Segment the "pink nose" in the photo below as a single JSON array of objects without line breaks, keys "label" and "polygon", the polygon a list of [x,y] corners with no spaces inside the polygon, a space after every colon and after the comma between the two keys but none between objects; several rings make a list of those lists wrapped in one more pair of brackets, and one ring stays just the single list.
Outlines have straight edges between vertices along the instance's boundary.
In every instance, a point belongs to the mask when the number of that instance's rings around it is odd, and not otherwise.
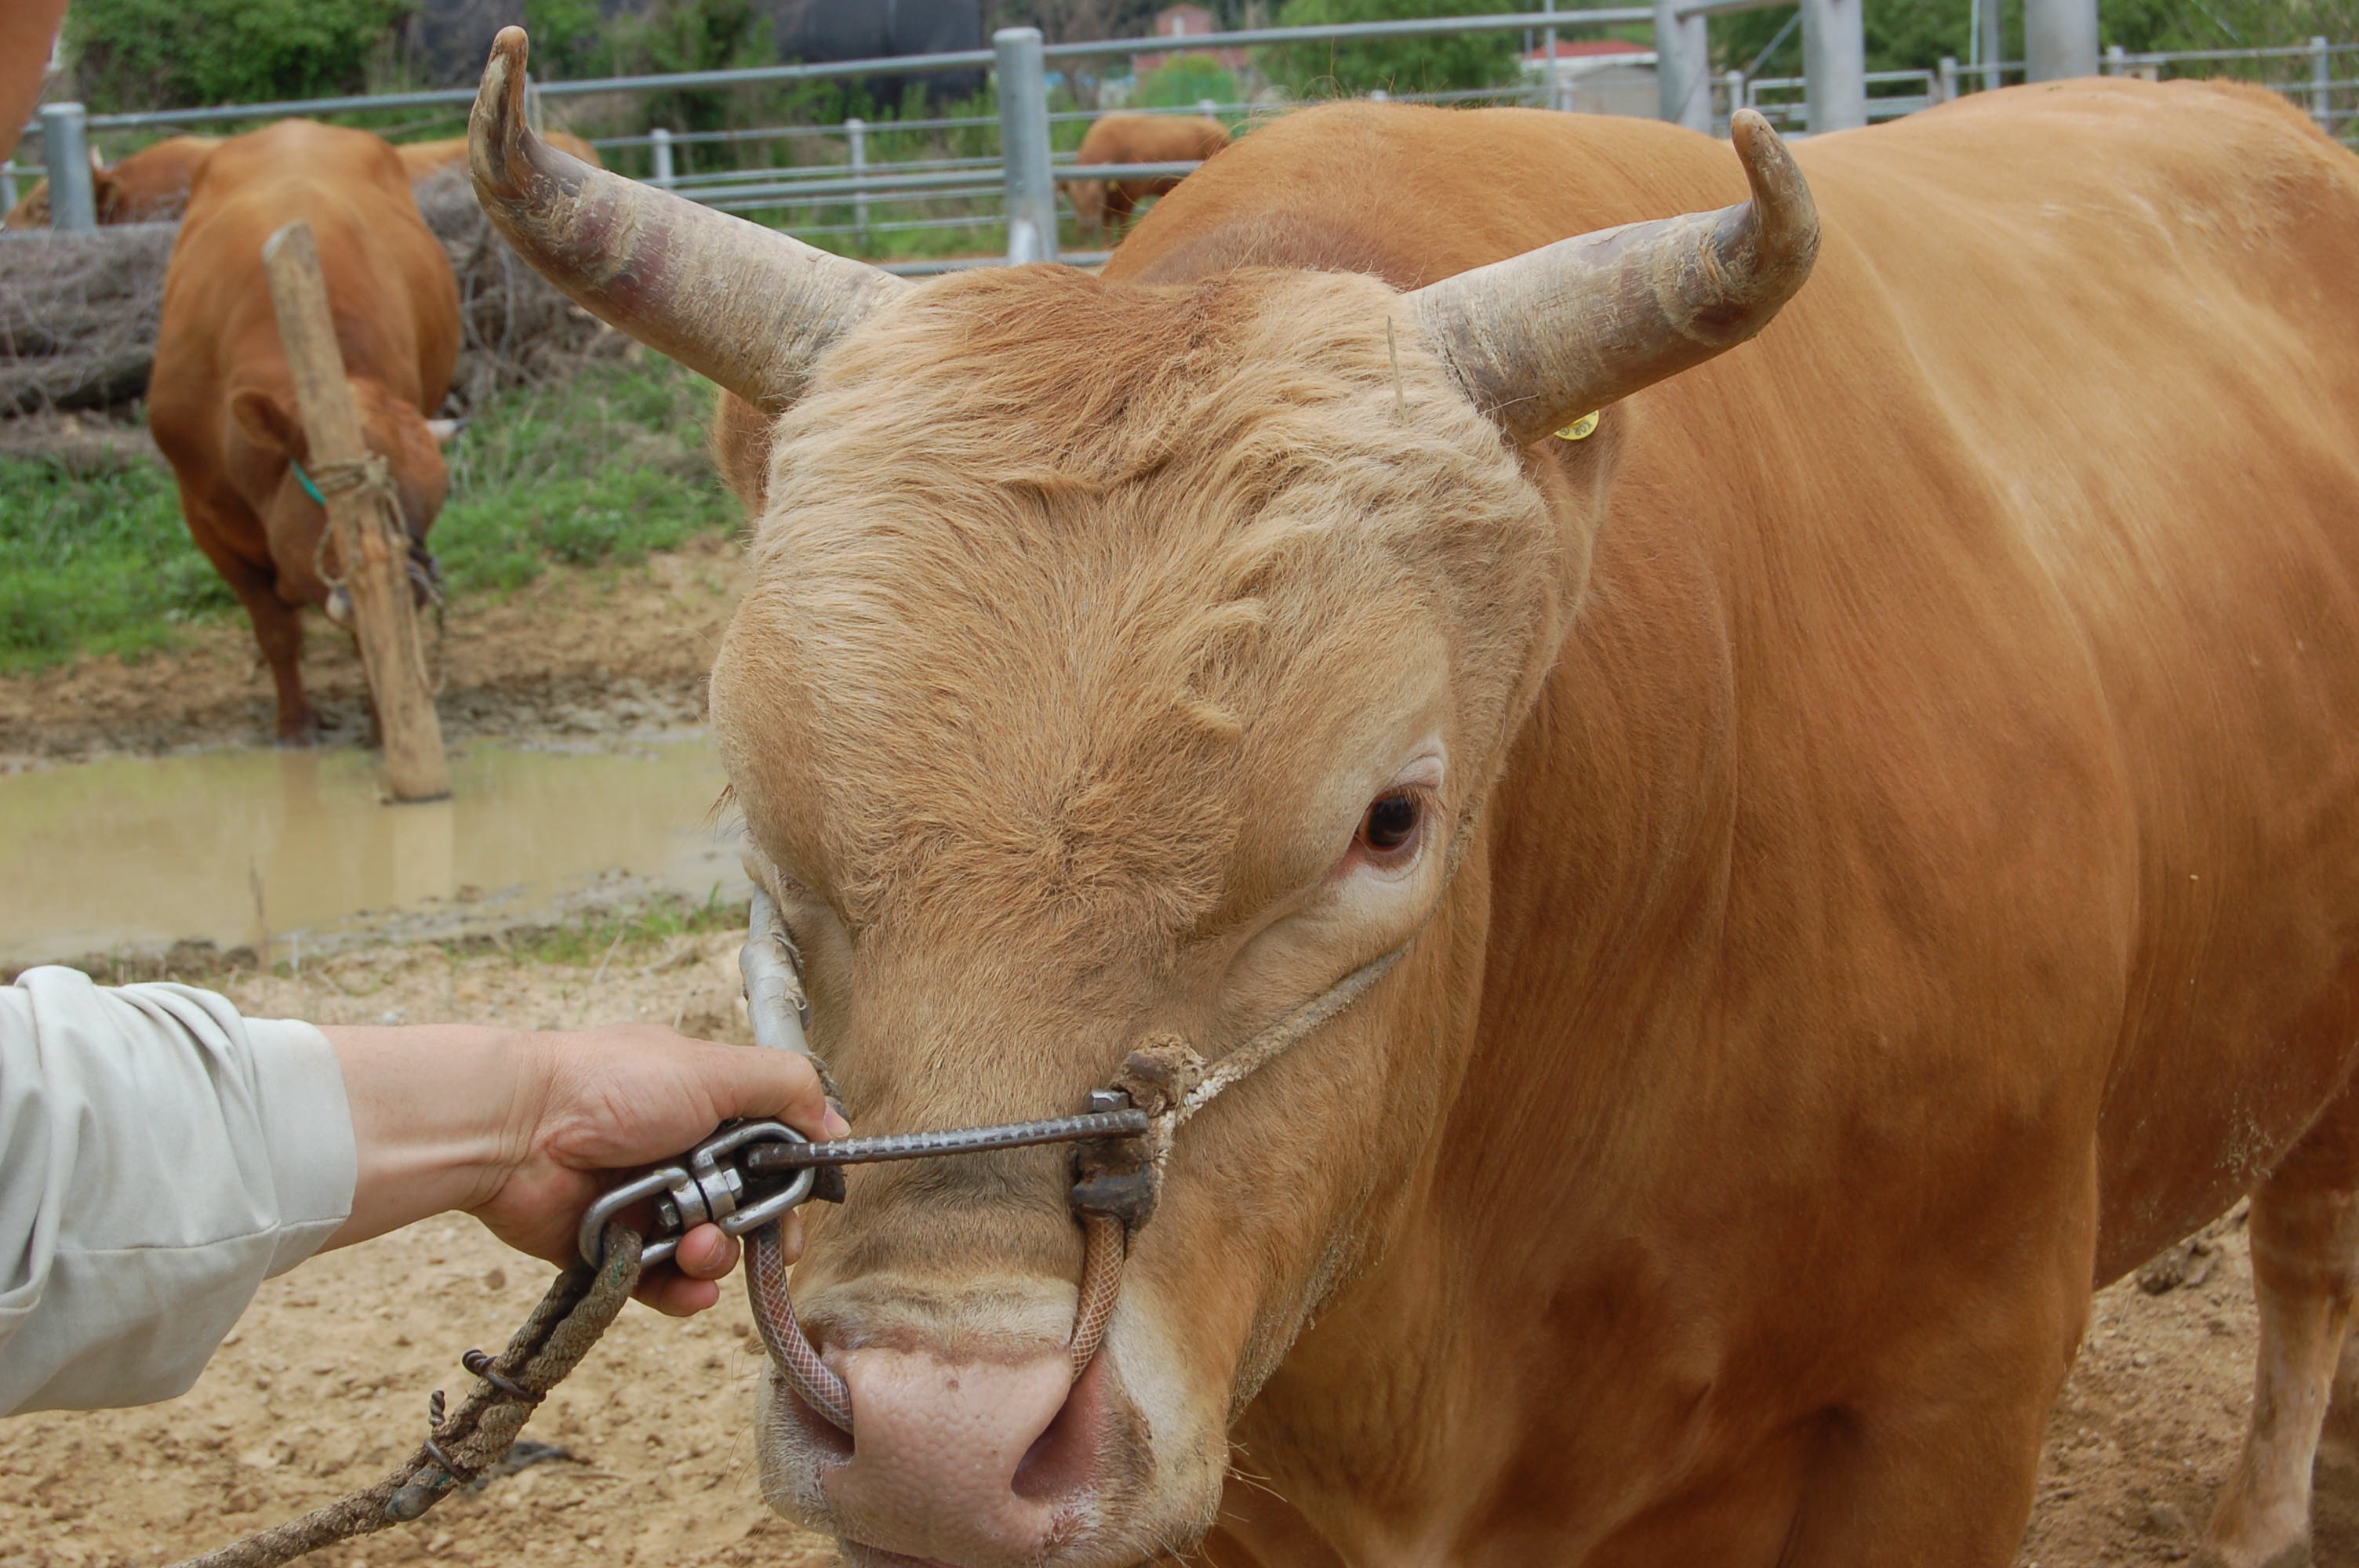
[{"label": "pink nose", "polygon": [[950,1361],[924,1352],[871,1348],[844,1353],[837,1365],[852,1396],[853,1434],[850,1459],[823,1472],[822,1484],[842,1533],[860,1545],[902,1557],[981,1568],[1036,1563],[1080,1523],[1067,1515],[1091,1484],[1096,1464],[1097,1376],[1073,1383],[1067,1353],[1060,1348],[1006,1361]]}]

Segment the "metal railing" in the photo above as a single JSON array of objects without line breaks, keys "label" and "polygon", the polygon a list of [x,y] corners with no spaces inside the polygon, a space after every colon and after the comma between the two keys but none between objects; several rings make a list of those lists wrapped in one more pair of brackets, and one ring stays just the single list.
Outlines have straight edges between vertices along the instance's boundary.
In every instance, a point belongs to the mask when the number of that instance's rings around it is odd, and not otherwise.
[{"label": "metal railing", "polygon": [[[1093,118],[1089,111],[1048,109],[1048,62],[1273,45],[1511,31],[1545,32],[1551,41],[1539,80],[1459,92],[1397,95],[1402,102],[1538,102],[1561,107],[1556,30],[1651,22],[1658,49],[1628,60],[1655,67],[1663,116],[1718,131],[1739,105],[1756,108],[1799,133],[1902,115],[2026,71],[2021,62],[1942,62],[1937,71],[1866,72],[1856,0],[1660,0],[1653,6],[1522,12],[1046,44],[1027,28],[1002,31],[989,50],[530,83],[533,103],[589,95],[748,86],[992,68],[999,82],[999,115],[776,126],[603,137],[592,144],[602,151],[645,150],[654,183],[726,211],[802,211],[798,232],[869,237],[928,228],[984,230],[1008,225],[1010,254],[1056,254],[1057,185],[1072,179],[1178,178],[1194,163],[1081,167],[1046,147],[1049,128]],[[214,124],[286,115],[466,107],[473,91],[450,90],[89,115],[72,104],[47,105],[34,128],[52,176],[54,221],[63,230],[92,223],[86,145],[90,130]],[[2223,62],[2308,63],[2301,80],[2267,83],[2299,101],[2330,131],[2359,123],[2353,81],[2334,75],[2333,59],[2359,49],[2314,38],[2308,45],[2145,54],[2108,51],[2102,70],[2149,75]],[[1690,84],[1712,16],[1796,4],[1808,70],[1800,77],[1706,73]],[[766,168],[688,169],[690,149],[818,140],[823,160]],[[1001,146],[1019,152],[883,160],[873,157],[881,138],[997,131]],[[1284,100],[1166,106],[1143,112],[1210,114],[1234,124],[1299,105]],[[997,196],[996,211],[938,211],[935,206]],[[13,205],[21,167],[0,168],[0,198]]]}]

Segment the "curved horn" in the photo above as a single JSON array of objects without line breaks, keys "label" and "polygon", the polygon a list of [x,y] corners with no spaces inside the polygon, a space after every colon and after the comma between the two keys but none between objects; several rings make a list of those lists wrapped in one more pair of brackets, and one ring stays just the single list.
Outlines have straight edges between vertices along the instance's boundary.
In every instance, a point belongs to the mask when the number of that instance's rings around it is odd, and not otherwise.
[{"label": "curved horn", "polygon": [[495,38],[470,121],[469,155],[474,189],[486,215],[521,255],[568,296],[601,319],[775,415],[800,395],[819,352],[908,285],[882,270],[825,253],[775,232],[587,164],[548,146],[527,126],[525,107],[527,34],[508,26]]},{"label": "curved horn", "polygon": [[1731,134],[1750,186],[1751,200],[1734,207],[1585,233],[1436,282],[1408,294],[1428,336],[1463,388],[1521,447],[1586,414],[1733,347],[1758,333],[1807,278],[1817,251],[1820,227],[1810,190],[1789,153],[1761,115],[1748,109],[1734,115]]}]

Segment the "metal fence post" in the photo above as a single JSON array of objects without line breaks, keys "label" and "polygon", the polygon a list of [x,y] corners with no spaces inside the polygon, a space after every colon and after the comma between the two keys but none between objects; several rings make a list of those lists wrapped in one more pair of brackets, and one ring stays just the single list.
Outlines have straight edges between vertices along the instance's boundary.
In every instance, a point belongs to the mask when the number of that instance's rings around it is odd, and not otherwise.
[{"label": "metal fence post", "polygon": [[676,181],[672,132],[667,127],[658,125],[651,128],[649,133],[652,165],[652,183],[661,189],[671,189]]},{"label": "metal fence post", "polygon": [[1052,171],[1042,33],[1036,27],[1010,27],[995,31],[993,41],[995,53],[1010,264],[1058,260],[1056,195]]},{"label": "metal fence post", "polygon": [[1728,98],[1728,113],[1724,120],[1716,121],[1715,132],[1726,130],[1737,110],[1745,105],[1746,79],[1743,70],[1731,68],[1723,76]]},{"label": "metal fence post", "polygon": [[1387,90],[1381,88],[1371,89],[1368,94],[1369,101],[1375,103],[1390,103],[1390,95]]},{"label": "metal fence post", "polygon": [[[1543,31],[1543,46],[1545,49],[1543,79],[1545,87],[1547,107],[1552,111],[1562,111],[1565,106],[1561,98],[1558,58],[1558,33],[1552,25]],[[1544,0],[1543,10],[1551,15],[1556,11],[1555,0]]]},{"label": "metal fence post", "polygon": [[1954,56],[1944,55],[1940,60],[1938,77],[1938,102],[1946,103],[1954,101],[1960,96],[1960,64]]},{"label": "metal fence post", "polygon": [[[865,121],[858,117],[849,117],[843,122],[848,142],[850,168],[855,179],[864,178],[868,165]],[[860,243],[866,244],[869,239],[870,199],[864,190],[855,192],[853,200],[855,236]]]},{"label": "metal fence post", "polygon": [[2036,81],[2091,76],[2098,74],[2099,36],[2097,0],[2025,0],[2026,80]]},{"label": "metal fence post", "polygon": [[1865,67],[1862,0],[1800,0],[1808,129],[1813,134],[1857,127],[1866,124]]},{"label": "metal fence post", "polygon": [[1712,126],[1708,25],[1705,16],[1680,16],[1680,0],[1655,0],[1655,29],[1660,118],[1707,133]]},{"label": "metal fence post", "polygon": [[1979,18],[1984,91],[1996,91],[2003,85],[2003,21],[2000,0],[1983,0]]},{"label": "metal fence post", "polygon": [[12,161],[0,160],[0,212],[13,210],[20,200],[16,180],[16,167]]},{"label": "metal fence post", "polygon": [[2310,100],[2312,115],[2322,130],[2332,134],[2332,111],[2331,95],[2332,83],[2328,38],[2313,36],[2310,41],[2311,55],[2311,81]]},{"label": "metal fence post", "polygon": [[77,102],[43,104],[38,114],[43,135],[44,158],[49,183],[51,227],[60,232],[92,232],[97,227],[92,166],[90,162],[84,106]]}]

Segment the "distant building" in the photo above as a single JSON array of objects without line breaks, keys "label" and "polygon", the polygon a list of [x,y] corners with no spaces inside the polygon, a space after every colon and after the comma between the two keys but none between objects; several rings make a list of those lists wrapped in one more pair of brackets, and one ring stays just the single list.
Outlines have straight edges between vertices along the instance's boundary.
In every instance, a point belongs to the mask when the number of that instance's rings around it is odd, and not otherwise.
[{"label": "distant building", "polygon": [[[1155,16],[1154,35],[1158,38],[1180,38],[1209,35],[1220,30],[1214,15],[1203,6],[1191,4],[1177,4],[1166,6]],[[1193,54],[1207,54],[1231,71],[1242,70],[1249,61],[1246,49],[1230,48],[1185,51]],[[1143,77],[1176,57],[1171,53],[1135,53],[1131,62],[1135,76]]]},{"label": "distant building", "polygon": [[[1558,100],[1551,107],[1571,112],[1655,118],[1660,114],[1654,51],[1625,39],[1560,39],[1556,41],[1555,75]],[[1520,64],[1524,75],[1537,85],[1545,84],[1550,65],[1544,44],[1526,53]]]}]

